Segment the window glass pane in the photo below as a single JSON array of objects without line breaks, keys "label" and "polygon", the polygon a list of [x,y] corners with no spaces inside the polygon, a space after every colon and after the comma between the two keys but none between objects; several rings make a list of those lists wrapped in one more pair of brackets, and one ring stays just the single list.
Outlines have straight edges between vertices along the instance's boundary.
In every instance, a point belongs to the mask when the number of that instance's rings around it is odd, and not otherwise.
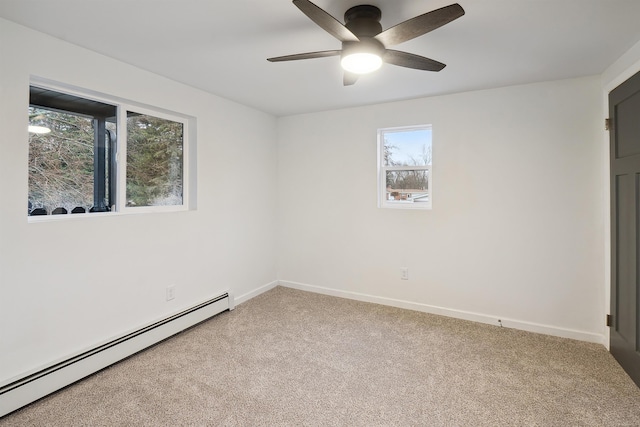
[{"label": "window glass pane", "polygon": [[386,171],[386,201],[397,201],[418,203],[429,201],[428,190],[428,170],[404,170],[400,171]]},{"label": "window glass pane", "polygon": [[430,128],[428,129],[398,130],[385,131],[382,135],[383,137],[383,144],[384,166],[422,166],[431,165],[432,149],[432,132]]},{"label": "window glass pane", "polygon": [[[96,206],[98,210],[108,210],[109,184],[109,157],[111,140],[109,130],[115,138],[116,124],[102,119],[104,143],[96,144],[97,133],[95,129],[97,122],[89,113],[83,114],[83,108],[79,103],[81,98],[66,95],[67,108],[76,110],[79,114],[33,106],[29,106],[29,118],[28,213],[33,214],[71,213],[74,209],[87,212]],[[99,161],[95,157],[96,145],[100,145],[100,152],[105,158]],[[101,165],[102,174],[94,174],[96,165]],[[48,94],[54,94],[59,98],[64,95],[49,91]],[[98,185],[94,185],[96,178],[103,182]],[[97,195],[100,200],[93,199]],[[97,186],[101,190],[96,192]],[[41,98],[39,102],[45,103]]]},{"label": "window glass pane", "polygon": [[126,194],[127,206],[156,206],[183,205],[183,123],[128,111],[127,118],[127,153]]}]

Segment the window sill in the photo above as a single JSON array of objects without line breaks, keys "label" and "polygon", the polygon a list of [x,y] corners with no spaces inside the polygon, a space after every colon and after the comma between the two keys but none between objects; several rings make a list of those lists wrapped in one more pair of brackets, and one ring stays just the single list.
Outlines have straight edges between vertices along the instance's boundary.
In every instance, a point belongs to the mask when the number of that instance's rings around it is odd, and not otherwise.
[{"label": "window sill", "polygon": [[68,213],[69,214],[45,215],[41,215],[27,216],[27,223],[40,223],[49,222],[68,221],[81,220],[91,218],[99,218],[124,216],[146,214],[160,214],[174,212],[186,212],[191,210],[185,206],[167,206],[162,208],[156,207],[148,207],[128,208],[123,211],[99,212],[91,212],[74,214]]},{"label": "window sill", "polygon": [[431,203],[420,203],[418,204],[413,202],[405,201],[398,201],[396,202],[384,202],[378,207],[382,208],[395,209],[418,210],[431,210],[432,208]]}]

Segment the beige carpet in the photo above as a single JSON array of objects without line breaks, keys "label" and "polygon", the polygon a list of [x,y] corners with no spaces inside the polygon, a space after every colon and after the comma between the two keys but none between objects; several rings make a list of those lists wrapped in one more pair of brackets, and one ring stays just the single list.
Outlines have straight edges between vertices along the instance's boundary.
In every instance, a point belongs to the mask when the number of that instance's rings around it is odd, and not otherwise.
[{"label": "beige carpet", "polygon": [[206,322],[61,391],[0,419],[1,426],[449,426],[640,426],[640,391],[602,346],[304,292],[278,287]]}]

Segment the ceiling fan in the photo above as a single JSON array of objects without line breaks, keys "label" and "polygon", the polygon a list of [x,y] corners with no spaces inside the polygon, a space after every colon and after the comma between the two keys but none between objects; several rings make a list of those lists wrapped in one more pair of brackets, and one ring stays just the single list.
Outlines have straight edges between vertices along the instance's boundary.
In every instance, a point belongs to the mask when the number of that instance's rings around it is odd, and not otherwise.
[{"label": "ceiling fan", "polygon": [[346,10],[344,17],[345,25],[309,0],[293,0],[294,4],[315,23],[342,42],[342,50],[319,51],[268,58],[269,62],[276,62],[336,56],[341,56],[341,64],[344,70],[343,85],[353,85],[357,80],[359,75],[374,71],[380,67],[383,62],[404,67],[429,71],[439,71],[446,67],[443,63],[417,55],[386,48],[415,38],[434,30],[464,15],[464,9],[457,3],[412,18],[383,31],[380,23],[381,13],[380,8],[370,5],[359,5]]}]

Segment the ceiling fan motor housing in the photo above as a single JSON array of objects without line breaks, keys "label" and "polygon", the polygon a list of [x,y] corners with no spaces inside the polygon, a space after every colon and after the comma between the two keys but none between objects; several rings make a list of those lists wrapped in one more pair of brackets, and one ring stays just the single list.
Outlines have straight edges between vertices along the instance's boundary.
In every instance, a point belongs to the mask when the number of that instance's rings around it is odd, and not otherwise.
[{"label": "ceiling fan motor housing", "polygon": [[380,9],[371,5],[359,5],[351,8],[346,11],[344,16],[345,22],[345,26],[355,35],[359,38],[373,37],[382,32],[382,27],[380,23],[381,15]]}]

